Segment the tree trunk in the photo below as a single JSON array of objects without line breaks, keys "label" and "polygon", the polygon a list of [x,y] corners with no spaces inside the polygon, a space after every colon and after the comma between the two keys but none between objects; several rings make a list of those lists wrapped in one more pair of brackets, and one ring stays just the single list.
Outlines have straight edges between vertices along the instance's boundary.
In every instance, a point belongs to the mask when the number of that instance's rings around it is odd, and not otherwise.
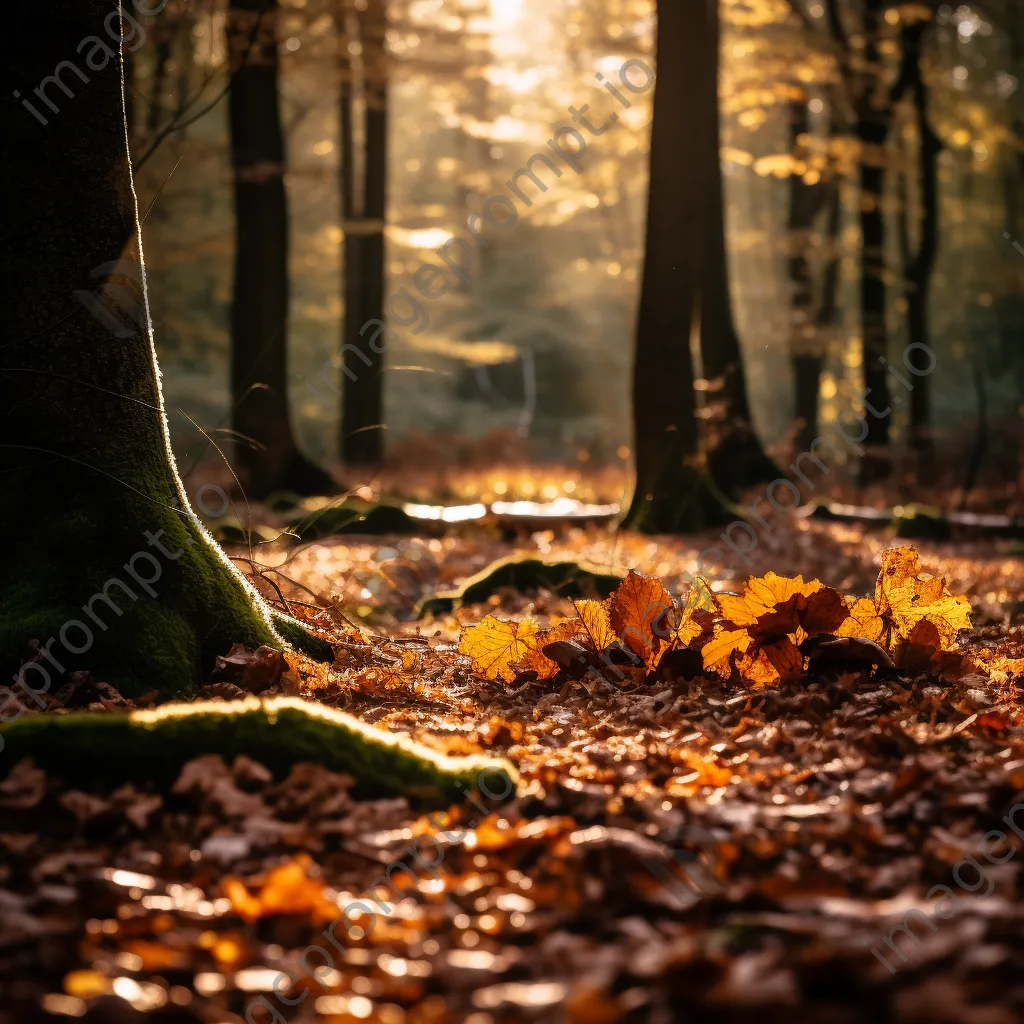
[{"label": "tree trunk", "polygon": [[716,62],[707,43],[714,33],[710,4],[701,1],[686,11],[681,3],[659,3],[657,34],[658,76],[655,89],[644,271],[639,306],[633,388],[634,440],[637,479],[633,500],[622,525],[649,533],[689,532],[734,518],[717,494],[700,462],[690,335],[701,306],[701,266],[710,258],[699,241],[708,237],[708,195],[719,172],[717,148],[705,151],[717,133],[717,105],[692,102],[709,78],[714,79]]},{"label": "tree trunk", "polygon": [[[8,157],[3,164],[3,190],[19,211],[0,244],[7,338],[0,352],[0,445],[4,450],[4,499],[0,508],[1,534],[16,539],[5,555],[5,585],[0,591],[0,666],[8,679],[35,640],[49,652],[22,673],[28,686],[47,689],[65,671],[85,668],[129,693],[187,691],[205,679],[215,655],[226,653],[232,643],[282,645],[272,614],[203,529],[188,504],[171,457],[145,289],[138,213],[128,153],[120,58],[112,54],[101,68],[73,60],[90,81],[80,83],[71,69],[61,73],[73,97],[51,85],[46,91],[56,110],[36,99],[44,124],[15,100],[6,100]],[[104,39],[110,0],[57,0],[43,8],[11,8],[12,37],[20,40],[4,65],[7,98],[50,75],[58,62],[71,59],[84,38]]]},{"label": "tree trunk", "polygon": [[[702,77],[691,81],[674,116],[691,122],[697,142],[687,161],[699,160],[704,163],[703,258],[700,265],[699,300],[700,347],[703,375],[710,379],[722,379],[726,419],[708,454],[708,467],[712,480],[732,498],[756,483],[772,480],[783,475],[764,451],[752,424],[742,351],[733,316],[728,266],[723,176],[721,172],[718,82],[720,53],[718,0],[698,0],[693,7],[707,7],[693,19],[700,24],[698,45],[704,48]],[[697,34],[696,28],[685,31]]]},{"label": "tree trunk", "polygon": [[152,85],[147,112],[146,137],[148,142],[155,138],[160,127],[164,105],[164,93],[167,83],[167,67],[171,57],[173,36],[170,24],[163,23],[154,27],[155,45]]},{"label": "tree trunk", "polygon": [[228,23],[228,40],[234,74],[229,99],[232,156],[235,179],[236,249],[232,329],[231,374],[234,428],[241,437],[236,451],[250,495],[261,498],[278,489],[304,493],[324,493],[333,489],[331,477],[300,454],[292,432],[287,395],[288,227],[284,174],[284,150],[278,99],[277,0],[232,0]]},{"label": "tree trunk", "polygon": [[[384,0],[371,0],[365,12],[346,11],[343,44],[362,43],[359,55],[343,52],[341,101],[343,261],[345,307],[342,331],[342,407],[340,449],[343,463],[351,466],[374,467],[382,463],[384,443],[383,407],[384,235],[387,171],[387,72],[385,47],[386,13]],[[358,83],[362,84],[363,132],[362,161],[355,161]]]},{"label": "tree trunk", "polygon": [[[883,207],[885,180],[885,148],[891,128],[892,112],[888,92],[880,85],[881,59],[878,45],[885,0],[865,0],[864,67],[857,104],[857,135],[861,145],[860,168],[862,246],[860,300],[863,338],[863,371],[867,402],[876,409],[889,409],[887,364],[888,352],[886,320],[887,302],[885,251],[885,221]],[[866,484],[889,475],[889,415],[867,415],[868,428],[864,443],[866,454],[861,463],[861,481]]]},{"label": "tree trunk", "polygon": [[[798,452],[807,451],[817,435],[818,401],[823,360],[822,343],[813,314],[815,291],[810,258],[811,232],[824,197],[823,184],[808,185],[801,174],[791,173],[789,181],[790,200],[788,224],[789,259],[788,264],[790,314],[790,354],[795,386],[795,409],[798,431],[796,442]],[[791,120],[790,150],[796,160],[800,157],[801,140],[810,130],[807,96],[802,96],[790,104]]]},{"label": "tree trunk", "polygon": [[[927,369],[931,362],[922,346],[930,345],[929,308],[931,281],[937,255],[939,226],[938,158],[943,146],[931,127],[928,115],[928,88],[922,76],[922,45],[928,22],[918,22],[903,33],[904,59],[907,70],[906,85],[912,95],[919,140],[919,166],[922,212],[919,246],[915,255],[904,264],[904,276],[908,310],[908,344],[914,346],[911,360],[918,369]],[[916,456],[919,479],[930,479],[934,470],[934,450],[931,437],[931,396],[929,375],[912,377],[910,439]],[[912,375],[899,368],[904,378]]]}]

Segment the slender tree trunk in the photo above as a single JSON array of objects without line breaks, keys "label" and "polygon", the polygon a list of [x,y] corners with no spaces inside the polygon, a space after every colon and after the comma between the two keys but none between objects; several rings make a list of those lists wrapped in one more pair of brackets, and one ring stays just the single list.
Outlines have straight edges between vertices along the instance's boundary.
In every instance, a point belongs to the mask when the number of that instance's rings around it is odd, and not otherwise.
[{"label": "slender tree trunk", "polygon": [[[386,15],[385,0],[372,0],[362,13],[347,10],[345,39],[362,44],[357,61],[350,52],[343,56],[341,111],[342,161],[342,211],[344,242],[344,284],[345,306],[342,343],[342,410],[340,447],[343,462],[349,465],[372,467],[382,463],[384,443],[383,407],[384,333],[384,225],[386,209],[387,157],[387,71],[385,45]],[[356,161],[354,139],[357,105],[356,77],[362,82],[363,132],[362,161]],[[351,38],[353,26],[359,39]]]},{"label": "slender tree trunk", "polygon": [[644,271],[638,317],[633,386],[634,440],[637,479],[634,498],[622,525],[647,532],[686,532],[731,518],[723,502],[716,498],[700,461],[690,336],[701,307],[701,267],[710,257],[698,242],[708,237],[708,196],[719,173],[717,147],[707,152],[717,131],[717,106],[693,101],[710,75],[713,81],[715,61],[707,42],[714,35],[712,7],[703,1],[688,9],[671,1],[659,4],[657,34],[658,76],[655,89]]},{"label": "slender tree trunk", "polygon": [[[878,42],[886,0],[865,0],[864,49],[864,66],[857,104],[857,135],[861,145],[860,168],[862,245],[860,302],[863,339],[863,370],[867,401],[876,409],[888,409],[888,345],[886,321],[887,306],[884,197],[885,177],[885,148],[892,124],[892,111],[888,92],[881,84],[881,59]],[[861,465],[861,481],[867,483],[889,476],[889,415],[869,415],[867,435],[864,440],[866,453]]]},{"label": "slender tree trunk", "polygon": [[[794,173],[789,178],[790,200],[788,227],[789,258],[788,263],[790,313],[790,354],[794,377],[796,405],[795,411],[799,429],[796,441],[798,451],[807,451],[817,434],[818,400],[823,359],[822,344],[813,313],[815,290],[810,258],[811,232],[824,197],[824,185],[807,185],[802,175]],[[801,140],[810,130],[807,97],[791,102],[791,127],[790,150],[796,159],[800,156]]]},{"label": "slender tree trunk", "polygon": [[[912,95],[919,142],[919,168],[922,210],[922,217],[918,251],[905,263],[904,274],[908,311],[908,342],[912,348],[911,361],[920,369],[926,369],[932,364],[927,351],[920,346],[930,346],[929,307],[931,282],[937,255],[939,229],[938,160],[943,145],[931,127],[928,114],[928,88],[922,76],[922,45],[928,23],[920,21],[904,32],[905,63],[908,70],[907,85]],[[925,479],[932,475],[934,468],[934,453],[931,435],[931,401],[930,376],[924,375],[913,377],[913,390],[911,394],[910,436],[917,460],[919,477]]]},{"label": "slender tree trunk", "polygon": [[278,97],[277,0],[233,0],[229,11],[228,38],[234,75],[229,100],[233,166],[235,177],[236,250],[232,329],[231,374],[234,429],[241,437],[236,451],[250,494],[258,498],[284,488],[304,494],[332,490],[330,477],[300,454],[292,434],[287,395],[288,239],[284,151]]},{"label": "slender tree trunk", "polygon": [[[703,77],[692,82],[682,102],[685,107],[701,107],[690,116],[687,110],[676,111],[678,117],[694,116],[702,133],[695,157],[706,162],[703,223],[704,255],[700,269],[699,298],[700,347],[703,372],[708,379],[722,379],[727,421],[709,448],[708,465],[711,477],[721,489],[733,498],[755,483],[778,478],[781,472],[765,453],[753,427],[742,351],[733,316],[727,254],[724,185],[719,155],[720,139],[718,83],[720,56],[720,24],[718,0],[695,0],[694,7],[707,6],[694,20],[700,23],[700,44],[705,48]],[[669,0],[659,4],[659,17],[666,4]]]},{"label": "slender tree trunk", "polygon": [[83,668],[129,692],[187,690],[202,681],[216,654],[226,653],[232,643],[280,645],[265,607],[194,518],[171,459],[146,297],[138,214],[129,160],[119,54],[99,68],[72,60],[90,80],[80,82],[71,69],[61,72],[75,95],[48,88],[54,109],[35,99],[46,125],[11,95],[16,89],[26,96],[87,38],[105,39],[110,0],[57,0],[42,7],[15,6],[8,11],[14,46],[3,65],[6,156],[1,187],[16,211],[0,242],[0,300],[5,311],[4,343],[0,349],[0,446],[3,450],[4,499],[0,506],[0,533],[14,539],[4,558],[4,586],[0,590],[0,670],[8,681],[34,640],[51,652],[24,676],[31,687],[56,687],[62,671]]},{"label": "slender tree trunk", "polygon": [[152,85],[147,112],[146,131],[146,138],[150,140],[154,139],[161,124],[164,105],[164,92],[167,86],[167,68],[171,57],[173,36],[170,24],[162,23],[154,26],[155,46]]}]

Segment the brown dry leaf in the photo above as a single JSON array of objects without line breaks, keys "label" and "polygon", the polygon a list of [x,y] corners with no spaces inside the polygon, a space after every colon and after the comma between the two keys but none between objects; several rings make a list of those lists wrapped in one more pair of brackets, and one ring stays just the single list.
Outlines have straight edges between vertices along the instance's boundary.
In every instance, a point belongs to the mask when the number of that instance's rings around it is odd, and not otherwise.
[{"label": "brown dry leaf", "polygon": [[230,876],[223,881],[223,890],[235,910],[244,920],[251,922],[263,917],[286,914],[298,914],[307,916],[320,923],[336,919],[340,913],[338,906],[325,897],[323,880],[310,877],[308,869],[312,859],[306,854],[301,855],[271,870],[255,897],[238,877]]},{"label": "brown dry leaf", "polygon": [[658,655],[669,632],[662,627],[666,615],[674,606],[672,598],[660,582],[630,569],[626,578],[610,598],[610,621],[612,629],[618,634],[624,645],[644,660],[645,665],[650,669],[656,666]]},{"label": "brown dry leaf", "polygon": [[510,683],[515,677],[515,665],[524,659],[528,652],[536,648],[538,641],[538,627],[532,619],[516,621],[502,621],[490,614],[477,625],[464,628],[460,637],[459,650],[472,658],[474,671],[491,680],[502,679]]},{"label": "brown dry leaf", "polygon": [[616,641],[617,637],[611,626],[610,615],[606,603],[601,601],[584,599],[576,602],[576,608],[580,621],[587,636],[598,652],[603,651]]}]

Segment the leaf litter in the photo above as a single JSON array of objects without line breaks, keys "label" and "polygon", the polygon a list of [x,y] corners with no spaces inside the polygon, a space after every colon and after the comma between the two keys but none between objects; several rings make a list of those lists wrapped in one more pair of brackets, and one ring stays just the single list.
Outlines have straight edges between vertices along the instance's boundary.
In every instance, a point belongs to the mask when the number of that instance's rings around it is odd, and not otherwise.
[{"label": "leaf litter", "polygon": [[[338,654],[329,667],[290,654],[280,667],[264,652],[232,651],[204,696],[293,692],[342,706],[450,752],[501,751],[518,763],[530,789],[510,805],[454,806],[444,814],[418,818],[403,799],[355,801],[350,779],[304,764],[280,780],[249,759],[203,758],[185,765],[169,793],[133,786],[71,788],[23,761],[0,784],[0,974],[5,990],[0,1019],[241,1021],[261,995],[284,1020],[411,1022],[770,1020],[774,1019],[1012,1022],[1024,1014],[1017,978],[1024,963],[1016,837],[1012,832],[987,898],[958,891],[960,913],[900,942],[905,964],[882,941],[912,907],[931,913],[926,897],[1008,812],[1024,782],[1020,684],[1024,674],[1024,632],[1013,604],[1023,591],[1020,560],[922,544],[922,556],[830,524],[831,552],[818,556],[809,523],[787,551],[758,552],[745,579],[686,587],[699,546],[610,538],[599,530],[537,533],[522,548],[636,569],[607,602],[508,592],[486,606],[411,624],[397,618],[434,585],[429,565],[390,574],[419,584],[396,601],[380,591],[368,617],[343,595],[355,552],[381,553],[361,537],[345,548],[346,577],[334,573],[336,544],[305,547],[323,580],[293,564],[288,572],[330,602],[298,612],[334,633]],[[403,898],[375,890],[387,907],[366,938],[346,940],[329,967],[303,974],[302,954],[391,864]],[[508,550],[474,536],[443,539],[449,585]],[[76,705],[111,714],[135,704],[89,678],[54,696],[49,714]],[[288,1005],[272,989],[283,969],[299,980]]]}]

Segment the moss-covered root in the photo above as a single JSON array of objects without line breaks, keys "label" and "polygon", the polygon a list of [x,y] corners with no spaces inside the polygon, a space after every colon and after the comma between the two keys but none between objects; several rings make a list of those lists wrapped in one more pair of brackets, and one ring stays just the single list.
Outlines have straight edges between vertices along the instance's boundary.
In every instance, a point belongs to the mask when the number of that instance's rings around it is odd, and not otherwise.
[{"label": "moss-covered root", "polygon": [[95,780],[150,780],[165,787],[174,781],[186,760],[214,752],[229,760],[246,754],[281,777],[297,762],[311,762],[354,776],[359,796],[404,795],[417,806],[446,806],[464,799],[469,792],[478,791],[492,801],[508,799],[518,791],[518,774],[509,762],[478,756],[450,758],[401,735],[382,731],[342,712],[296,698],[250,699],[243,700],[168,704],[154,710],[137,710],[126,715],[86,713],[30,715],[0,726],[3,754],[0,758],[0,778],[25,756],[52,773],[77,783]]},{"label": "moss-covered root", "polygon": [[415,618],[423,618],[427,613],[442,614],[463,606],[484,603],[501,588],[509,587],[523,592],[543,588],[570,598],[605,598],[622,583],[625,574],[575,561],[548,562],[538,559],[527,559],[511,556],[494,562],[466,581],[458,589],[438,592],[420,602],[414,614]]}]

